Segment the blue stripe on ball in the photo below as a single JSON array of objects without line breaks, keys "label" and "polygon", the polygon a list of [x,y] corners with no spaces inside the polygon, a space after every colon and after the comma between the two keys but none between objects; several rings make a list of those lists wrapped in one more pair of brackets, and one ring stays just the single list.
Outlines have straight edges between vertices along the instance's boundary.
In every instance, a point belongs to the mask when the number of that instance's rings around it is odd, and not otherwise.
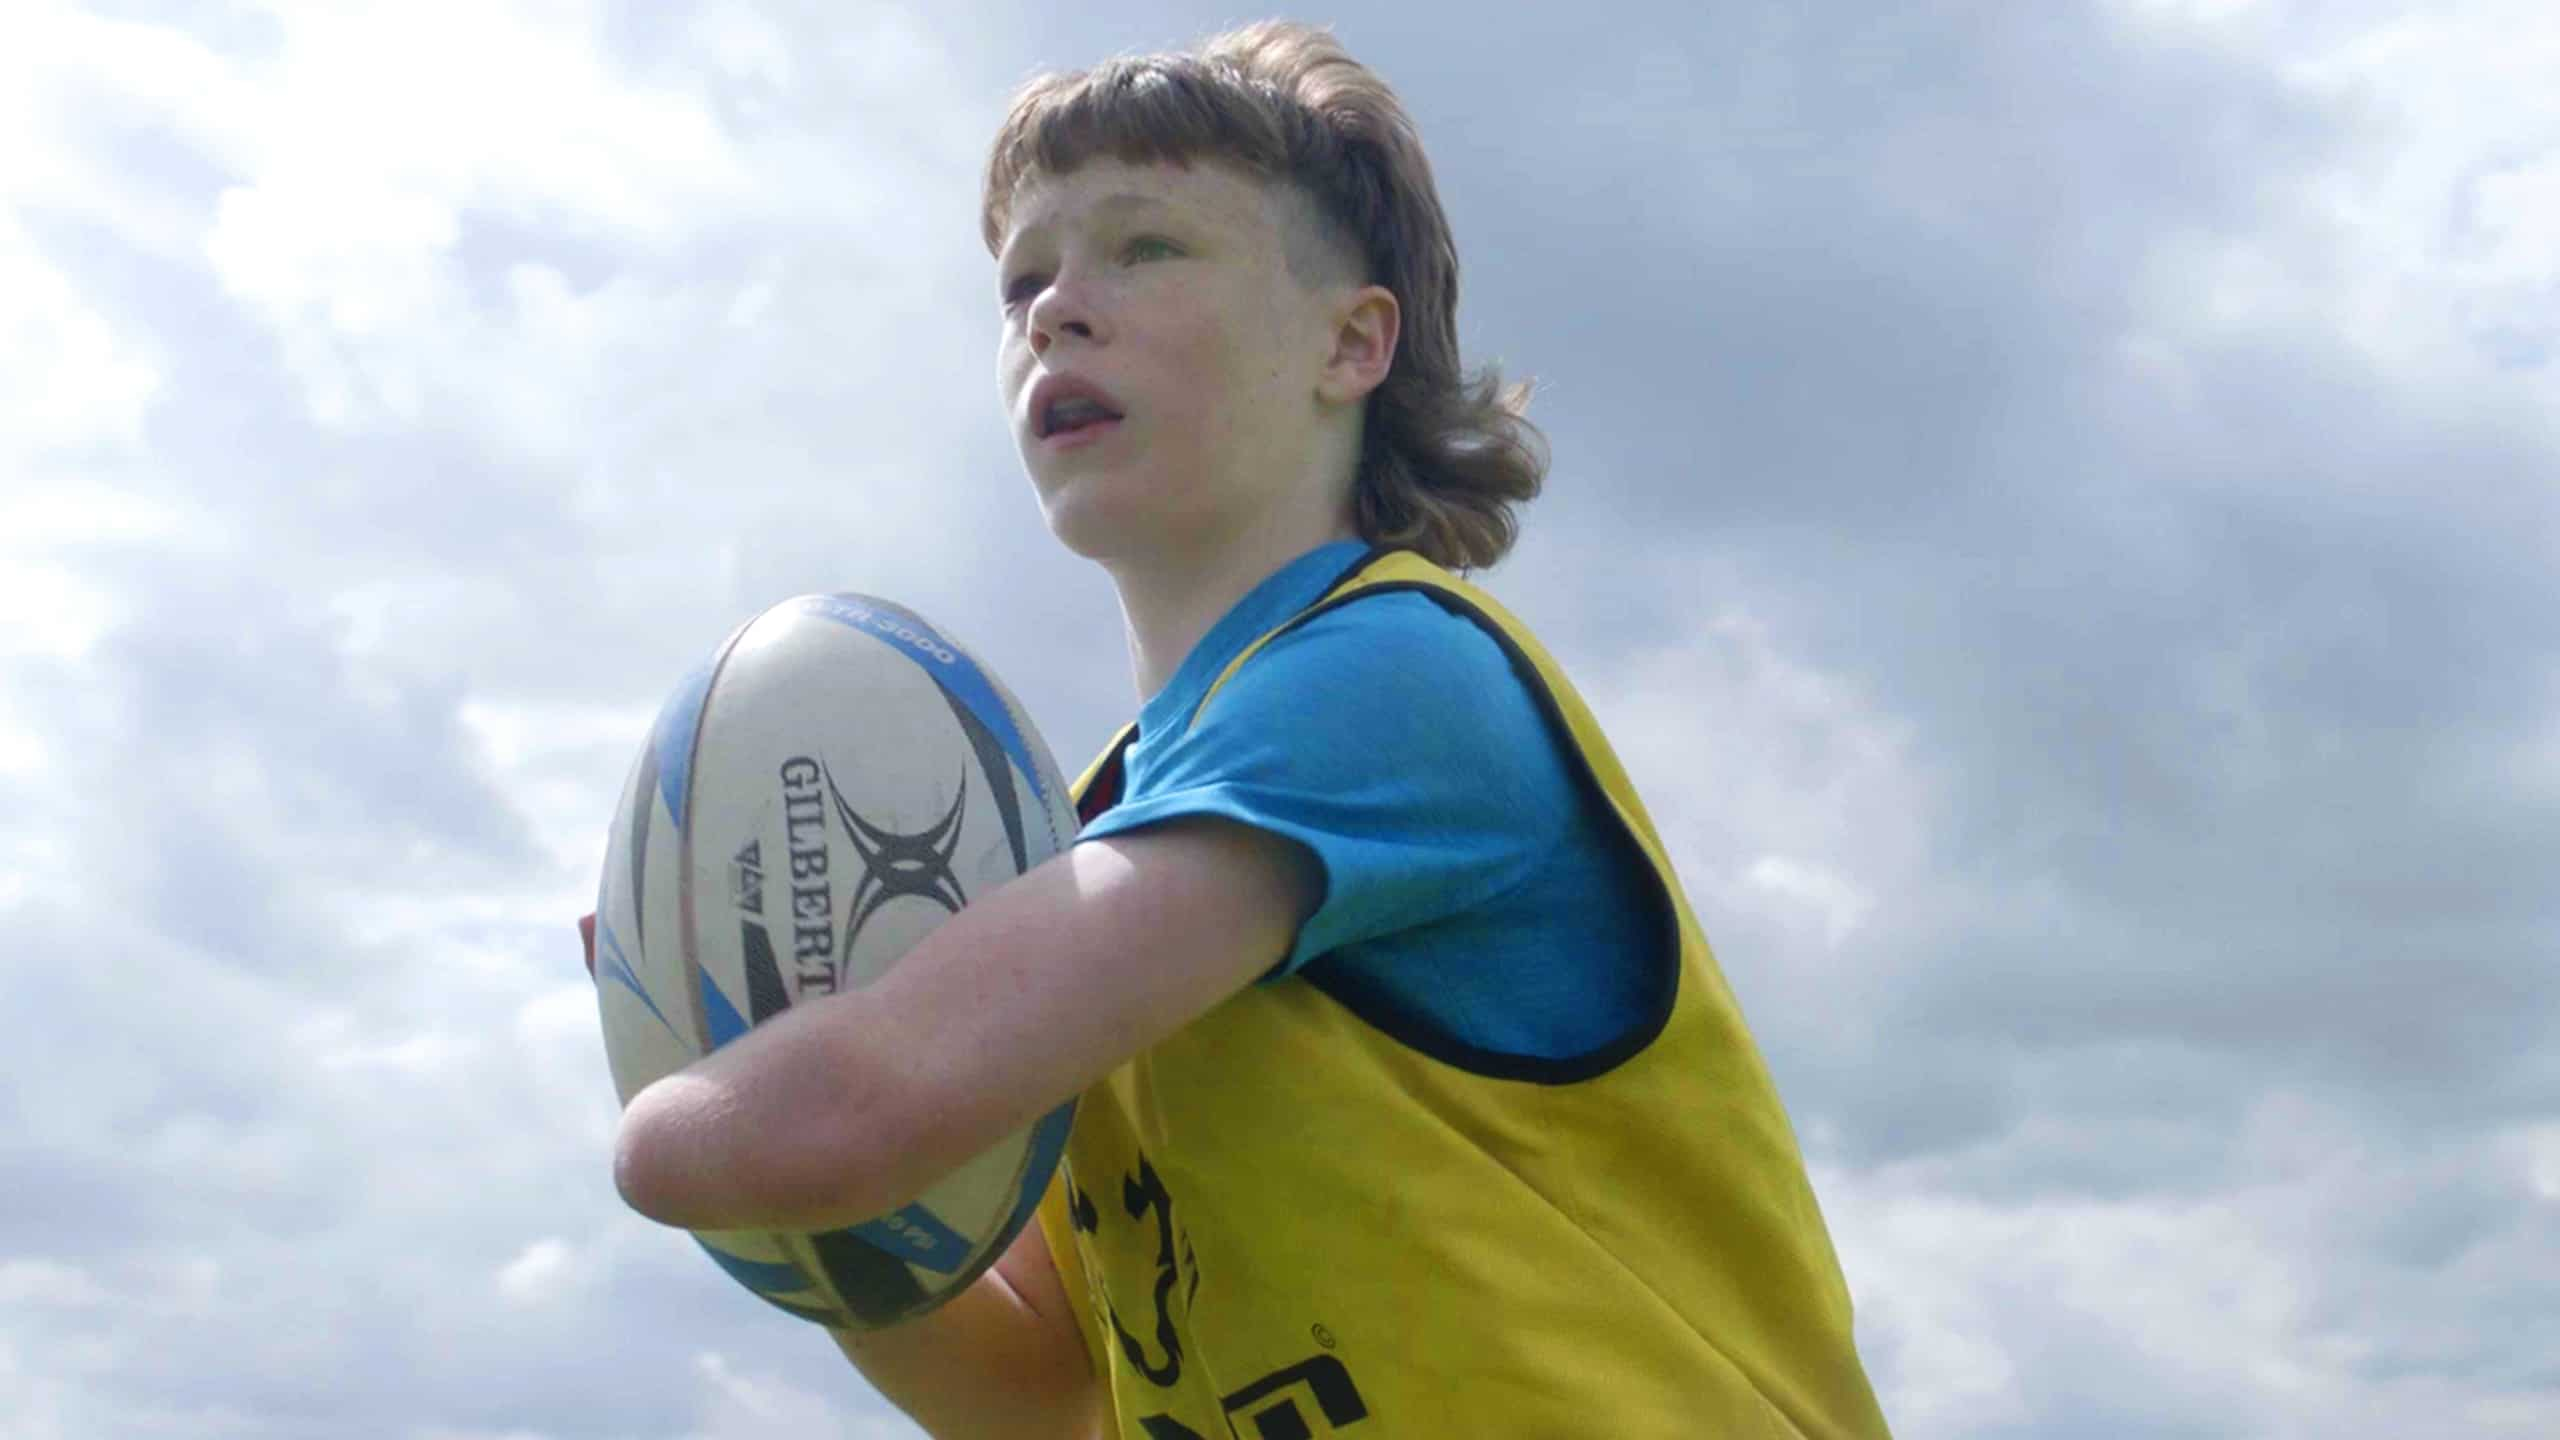
[{"label": "blue stripe on ball", "polygon": [[716,1049],[748,1031],[748,1023],[707,971],[698,972],[703,1011],[710,1034],[710,1047]]},{"label": "blue stripe on ball", "polygon": [[726,1272],[748,1288],[762,1295],[793,1295],[811,1290],[814,1284],[808,1274],[795,1264],[788,1261],[758,1261],[726,1252],[695,1236],[696,1243]]},{"label": "blue stripe on ball", "polygon": [[993,684],[965,653],[936,633],[926,621],[900,606],[867,595],[841,594],[805,597],[800,603],[809,611],[874,636],[916,662],[938,685],[981,718],[1018,769],[1038,792],[1043,786],[1040,767],[1034,763],[1029,745]]},{"label": "blue stripe on ball", "polygon": [[850,1227],[852,1231],[882,1251],[937,1273],[952,1273],[968,1260],[972,1246],[919,1201],[883,1216]]},{"label": "blue stripe on ball", "polygon": [[604,952],[598,971],[606,978],[619,983],[631,991],[672,1034],[681,1035],[642,986],[610,926],[598,919],[597,936]]},{"label": "blue stripe on ball", "polygon": [[691,762],[707,693],[713,680],[715,665],[707,661],[690,673],[665,704],[653,728],[651,744],[656,756],[658,780],[662,797],[677,826],[683,825]]}]

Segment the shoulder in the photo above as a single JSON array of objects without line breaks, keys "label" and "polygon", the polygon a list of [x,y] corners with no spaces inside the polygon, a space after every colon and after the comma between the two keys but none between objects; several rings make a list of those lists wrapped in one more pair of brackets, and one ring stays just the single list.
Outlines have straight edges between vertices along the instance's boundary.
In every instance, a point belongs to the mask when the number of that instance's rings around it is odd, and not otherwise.
[{"label": "shoulder", "polygon": [[1516,709],[1526,718],[1528,694],[1503,647],[1478,621],[1417,590],[1356,595],[1291,625],[1249,658],[1202,710],[1203,720],[1223,703],[1282,701],[1301,713],[1321,702],[1355,705],[1375,717],[1410,707],[1426,710],[1442,721],[1458,718],[1445,713],[1462,705],[1491,706],[1498,717]]},{"label": "shoulder", "polygon": [[1196,714],[1191,738],[1204,752],[1247,757],[1341,797],[1398,798],[1436,825],[1475,828],[1496,823],[1535,834],[1559,821],[1573,801],[1557,741],[1531,680],[1483,625],[1421,592],[1402,590],[1357,597],[1298,622],[1250,657]]}]

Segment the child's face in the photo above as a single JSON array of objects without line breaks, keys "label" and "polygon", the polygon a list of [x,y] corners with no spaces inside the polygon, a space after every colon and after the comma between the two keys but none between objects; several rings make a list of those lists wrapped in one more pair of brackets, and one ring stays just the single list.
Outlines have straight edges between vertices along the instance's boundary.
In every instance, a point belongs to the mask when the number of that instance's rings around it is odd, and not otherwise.
[{"label": "child's face", "polygon": [[[1294,198],[1216,164],[1141,166],[1099,159],[1061,177],[1035,176],[1019,191],[997,270],[1004,311],[998,375],[1015,437],[1052,529],[1074,551],[1105,562],[1211,554],[1254,525],[1305,513],[1311,484],[1324,484],[1317,385],[1331,346],[1328,289],[1303,283],[1286,265],[1283,233]],[[1068,380],[1089,387],[1116,418],[1069,429],[1055,423],[1093,417],[1092,410],[1054,415],[1048,402]]]}]

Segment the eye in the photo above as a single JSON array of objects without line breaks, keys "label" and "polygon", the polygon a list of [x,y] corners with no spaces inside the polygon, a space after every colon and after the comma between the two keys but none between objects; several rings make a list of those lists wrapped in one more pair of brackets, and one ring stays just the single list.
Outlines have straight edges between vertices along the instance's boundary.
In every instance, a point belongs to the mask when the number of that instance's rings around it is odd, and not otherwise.
[{"label": "eye", "polygon": [[1047,284],[1047,276],[1037,272],[1023,272],[1005,282],[1001,290],[1003,304],[1008,308],[1025,303]]},{"label": "eye", "polygon": [[1123,260],[1132,262],[1149,258],[1166,258],[1181,255],[1181,251],[1174,243],[1160,236],[1140,236],[1130,241],[1123,249]]}]

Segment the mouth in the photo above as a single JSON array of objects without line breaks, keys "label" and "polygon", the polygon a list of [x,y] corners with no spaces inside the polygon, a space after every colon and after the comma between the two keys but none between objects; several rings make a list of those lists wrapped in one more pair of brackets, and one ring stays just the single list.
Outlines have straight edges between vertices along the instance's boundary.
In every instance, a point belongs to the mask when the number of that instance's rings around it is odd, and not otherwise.
[{"label": "mouth", "polygon": [[1114,427],[1126,417],[1114,399],[1095,385],[1074,377],[1052,376],[1040,382],[1031,396],[1030,412],[1034,437],[1044,443],[1069,443],[1091,438]]},{"label": "mouth", "polygon": [[1064,424],[1046,431],[1037,442],[1043,450],[1058,451],[1073,449],[1097,442],[1118,429],[1120,422],[1118,416],[1085,420],[1078,423]]}]

